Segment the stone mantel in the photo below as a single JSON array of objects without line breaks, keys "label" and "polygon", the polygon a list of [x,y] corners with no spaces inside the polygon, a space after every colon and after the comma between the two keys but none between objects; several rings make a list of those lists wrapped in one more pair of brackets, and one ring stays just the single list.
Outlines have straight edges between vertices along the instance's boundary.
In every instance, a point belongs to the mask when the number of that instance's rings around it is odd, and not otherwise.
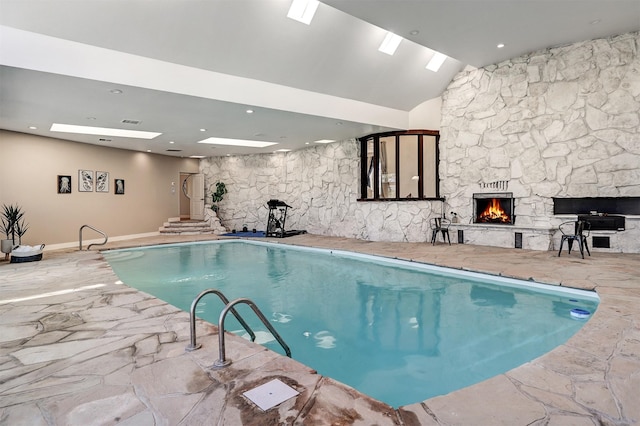
[{"label": "stone mantel", "polygon": [[[522,233],[522,249],[537,250],[558,250],[561,235],[557,226],[542,227],[475,223],[466,224],[462,223],[452,223],[450,227],[450,233],[453,244],[458,241],[457,231],[463,231],[463,244],[469,244],[515,248],[515,233]],[[593,230],[589,232],[591,236],[609,237],[611,248],[594,247],[590,237],[588,242],[591,252],[629,252],[634,249],[630,245],[630,241],[634,240],[633,235],[638,234],[638,222],[640,222],[640,215],[627,215],[627,227],[626,231],[604,230]],[[575,220],[577,215],[561,215],[564,220]]]},{"label": "stone mantel", "polygon": [[531,232],[548,233],[552,233],[558,228],[554,227],[545,227],[527,226],[509,225],[503,224],[481,223],[471,223],[467,224],[461,223],[451,223],[451,229],[475,229],[498,230],[503,231],[501,230],[516,232]]},{"label": "stone mantel", "polygon": [[458,223],[452,223],[450,227],[450,231],[453,240],[458,241],[457,231],[463,231],[463,244],[469,244],[515,248],[516,233],[522,234],[522,248],[533,250],[553,250],[553,239],[557,228],[547,227],[524,226],[492,224],[488,223],[472,223],[468,224]]}]

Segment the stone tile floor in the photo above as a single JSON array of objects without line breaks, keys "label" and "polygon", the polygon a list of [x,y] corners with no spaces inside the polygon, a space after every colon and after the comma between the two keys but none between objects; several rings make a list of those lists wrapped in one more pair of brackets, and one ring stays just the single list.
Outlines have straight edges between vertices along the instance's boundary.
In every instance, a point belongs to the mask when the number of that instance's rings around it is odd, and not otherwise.
[{"label": "stone tile floor", "polygon": [[[198,342],[204,345],[200,351],[184,352],[189,340],[189,314],[121,283],[98,252],[67,250],[46,252],[41,262],[13,264],[0,260],[0,425],[292,425],[640,425],[640,254],[595,253],[583,260],[575,253],[557,258],[557,253],[462,245],[373,242],[306,234],[272,242],[348,250],[538,281],[563,286],[596,290],[602,300],[599,309],[578,334],[557,349],[522,366],[468,388],[395,410],[331,379],[316,374],[312,369],[233,335],[227,337],[227,356],[234,363],[223,371],[209,368],[218,355],[217,327],[200,321],[197,325]],[[299,395],[265,412],[243,397],[243,392],[276,378],[299,391]],[[108,243],[107,249],[216,238],[211,236],[157,237]]]}]

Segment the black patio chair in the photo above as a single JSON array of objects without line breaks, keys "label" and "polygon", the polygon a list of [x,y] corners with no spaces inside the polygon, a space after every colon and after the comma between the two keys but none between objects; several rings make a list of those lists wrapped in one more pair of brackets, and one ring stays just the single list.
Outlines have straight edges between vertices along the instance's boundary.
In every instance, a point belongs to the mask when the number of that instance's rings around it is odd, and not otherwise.
[{"label": "black patio chair", "polygon": [[449,228],[451,221],[445,218],[438,217],[430,219],[430,226],[432,231],[431,242],[434,246],[438,233],[441,233],[443,237],[443,242],[448,241],[449,245],[451,245],[449,233]]},{"label": "black patio chair", "polygon": [[560,256],[564,242],[567,241],[568,245],[568,252],[570,255],[574,241],[578,242],[579,247],[582,258],[584,259],[584,248],[590,257],[590,253],[587,242],[587,238],[589,235],[591,226],[590,222],[582,220],[576,221],[567,221],[560,224],[559,229],[562,234],[560,248],[558,254],[558,258]]}]

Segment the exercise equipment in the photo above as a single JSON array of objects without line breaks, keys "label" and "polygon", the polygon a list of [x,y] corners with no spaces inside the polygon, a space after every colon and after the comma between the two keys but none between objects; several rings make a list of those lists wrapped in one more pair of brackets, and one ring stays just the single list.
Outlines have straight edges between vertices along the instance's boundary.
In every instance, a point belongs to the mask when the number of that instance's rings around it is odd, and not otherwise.
[{"label": "exercise equipment", "polygon": [[282,238],[294,235],[305,234],[306,230],[292,230],[286,231],[285,229],[286,219],[288,208],[292,208],[286,202],[276,199],[272,199],[267,202],[269,210],[266,234],[267,237],[273,237]]}]

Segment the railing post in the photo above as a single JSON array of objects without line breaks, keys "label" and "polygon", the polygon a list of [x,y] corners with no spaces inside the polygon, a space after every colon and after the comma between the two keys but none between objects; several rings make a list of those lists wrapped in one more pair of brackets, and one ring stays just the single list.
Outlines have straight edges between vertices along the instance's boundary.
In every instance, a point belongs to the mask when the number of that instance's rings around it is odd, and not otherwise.
[{"label": "railing post", "polygon": [[236,304],[243,303],[249,305],[254,312],[284,349],[287,356],[291,358],[291,352],[288,346],[255,304],[249,299],[243,298],[239,298],[227,304],[221,313],[219,319],[218,331],[219,335],[219,359],[214,362],[212,368],[219,369],[226,367],[232,363],[232,361],[226,359],[224,332],[225,332],[224,325],[225,318],[227,314]]},{"label": "railing post", "polygon": [[103,245],[107,243],[108,239],[108,238],[107,234],[87,224],[80,226],[79,233],[79,251],[82,251],[82,232],[85,227],[87,227],[101,234],[105,238],[104,242],[103,242],[99,244],[91,244],[87,246],[87,250],[90,250],[90,247],[94,245]]},{"label": "railing post", "polygon": [[[216,294],[225,305],[229,305],[229,301],[223,293],[216,289],[208,289],[201,292],[193,301],[190,308],[190,344],[184,349],[189,352],[199,349],[202,345],[196,343],[196,324],[195,313],[198,302],[207,294]],[[256,337],[255,334],[246,322],[240,316],[235,309],[231,309],[231,312],[240,323],[250,336],[252,342],[254,342]]]}]

